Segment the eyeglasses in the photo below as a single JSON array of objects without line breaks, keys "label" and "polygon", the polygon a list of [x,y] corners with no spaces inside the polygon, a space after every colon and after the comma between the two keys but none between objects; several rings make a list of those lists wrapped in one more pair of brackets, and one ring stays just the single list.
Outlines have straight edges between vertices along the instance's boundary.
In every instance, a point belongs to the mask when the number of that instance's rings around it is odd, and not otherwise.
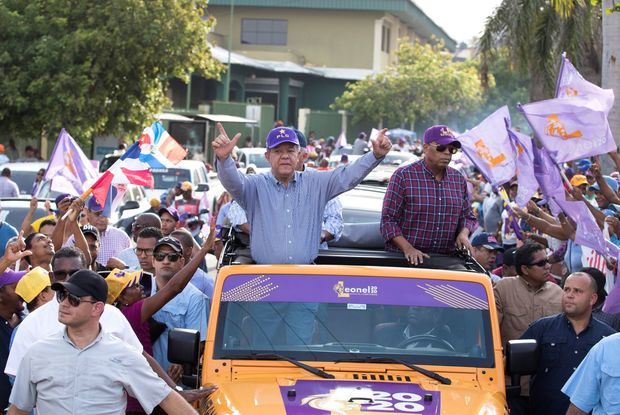
[{"label": "eyeglasses", "polygon": [[451,145],[440,145],[432,143],[431,144],[435,149],[438,152],[442,153],[446,151],[447,148],[451,154],[456,154],[459,150],[460,149],[456,147]]},{"label": "eyeglasses", "polygon": [[544,259],[537,262],[529,264],[528,266],[534,266],[543,267],[550,263],[548,259]]},{"label": "eyeglasses", "polygon": [[148,256],[153,255],[154,248],[136,248],[138,247],[134,248],[134,251],[136,255],[143,255]]},{"label": "eyeglasses", "polygon": [[156,261],[160,262],[164,261],[164,260],[167,256],[169,260],[171,262],[176,262],[180,259],[180,255],[181,254],[172,252],[170,253],[163,253],[159,252],[157,253],[153,253],[153,256]]},{"label": "eyeglasses", "polygon": [[80,269],[73,269],[75,270],[64,271],[58,270],[60,271],[52,271],[51,274],[53,274],[54,279],[57,280],[64,280],[71,275],[79,270]]},{"label": "eyeglasses", "polygon": [[69,303],[72,307],[78,307],[82,302],[94,304],[99,301],[88,300],[78,297],[70,293],[66,290],[62,290],[57,292],[57,296],[56,297],[58,302],[61,303],[67,298]]}]

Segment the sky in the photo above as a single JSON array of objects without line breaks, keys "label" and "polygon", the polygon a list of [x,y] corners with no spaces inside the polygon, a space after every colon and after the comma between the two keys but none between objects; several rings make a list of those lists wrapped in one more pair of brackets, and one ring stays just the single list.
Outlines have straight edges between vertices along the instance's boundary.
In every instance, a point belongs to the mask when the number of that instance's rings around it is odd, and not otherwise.
[{"label": "sky", "polygon": [[473,36],[478,36],[482,32],[486,19],[495,9],[501,2],[501,0],[414,0],[414,3],[420,8],[455,40],[460,43],[462,41],[469,43]]}]

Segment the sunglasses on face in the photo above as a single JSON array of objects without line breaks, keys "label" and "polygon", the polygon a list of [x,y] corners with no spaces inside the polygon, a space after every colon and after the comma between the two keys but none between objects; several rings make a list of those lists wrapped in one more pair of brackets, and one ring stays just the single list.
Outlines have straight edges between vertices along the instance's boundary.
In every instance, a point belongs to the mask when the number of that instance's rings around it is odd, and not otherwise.
[{"label": "sunglasses on face", "polygon": [[537,262],[529,264],[530,267],[533,266],[543,267],[550,263],[548,259],[544,259]]},{"label": "sunglasses on face", "polygon": [[56,297],[58,302],[61,303],[66,299],[68,299],[69,304],[73,307],[78,307],[82,302],[94,304],[98,302],[99,301],[87,300],[83,299],[74,295],[70,293],[66,290],[62,290],[57,292],[57,296]]},{"label": "sunglasses on face", "polygon": [[431,144],[431,146],[433,146],[436,151],[442,153],[446,151],[446,149],[449,150],[450,154],[455,154],[460,150],[456,147],[452,145],[445,145]]},{"label": "sunglasses on face", "polygon": [[181,254],[172,252],[170,253],[164,253],[158,252],[153,254],[154,259],[159,262],[160,262],[164,261],[167,256],[170,262],[176,262],[180,259],[180,255]]},{"label": "sunglasses on face", "polygon": [[78,271],[78,269],[74,269],[76,270],[63,271],[59,270],[60,271],[53,271],[52,273],[55,280],[63,280],[70,276],[74,273]]}]

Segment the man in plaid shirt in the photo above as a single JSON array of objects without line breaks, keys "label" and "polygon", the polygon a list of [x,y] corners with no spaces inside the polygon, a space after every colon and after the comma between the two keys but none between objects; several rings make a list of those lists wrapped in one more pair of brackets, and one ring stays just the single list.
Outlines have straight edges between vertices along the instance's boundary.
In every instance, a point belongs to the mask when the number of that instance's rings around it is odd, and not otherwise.
[{"label": "man in plaid shirt", "polygon": [[453,154],[457,152],[461,146],[450,129],[442,124],[428,128],[424,135],[424,159],[398,169],[391,177],[384,200],[381,221],[381,232],[386,241],[386,251],[402,251],[409,262],[415,265],[420,264],[431,254],[454,254],[457,247],[471,249],[469,234],[476,228],[476,220],[472,212],[465,177],[456,170],[448,166]]}]

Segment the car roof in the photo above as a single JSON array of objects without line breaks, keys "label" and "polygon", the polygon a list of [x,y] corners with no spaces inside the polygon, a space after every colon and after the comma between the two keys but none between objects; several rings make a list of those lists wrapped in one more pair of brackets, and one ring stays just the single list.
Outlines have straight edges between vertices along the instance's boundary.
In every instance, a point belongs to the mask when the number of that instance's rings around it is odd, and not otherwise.
[{"label": "car roof", "polygon": [[0,169],[8,168],[12,171],[37,171],[41,169],[46,169],[49,163],[47,162],[11,162],[0,165]]},{"label": "car roof", "polygon": [[258,147],[245,147],[243,148],[239,148],[238,152],[249,153],[253,153],[264,154],[267,150],[266,148]]}]

